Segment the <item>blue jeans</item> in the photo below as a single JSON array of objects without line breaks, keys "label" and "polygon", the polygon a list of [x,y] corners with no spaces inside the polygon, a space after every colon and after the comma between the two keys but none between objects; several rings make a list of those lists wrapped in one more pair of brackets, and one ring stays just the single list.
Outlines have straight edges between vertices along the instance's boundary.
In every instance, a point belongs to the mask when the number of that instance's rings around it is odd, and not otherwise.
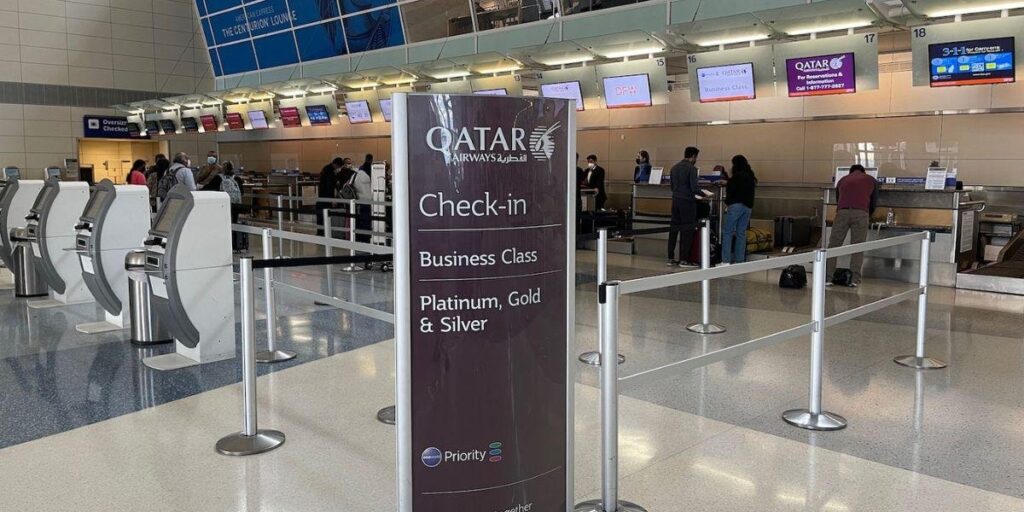
[{"label": "blue jeans", "polygon": [[737,203],[728,206],[726,213],[723,234],[723,263],[742,263],[746,261],[747,232],[750,222],[752,210],[741,203]]}]

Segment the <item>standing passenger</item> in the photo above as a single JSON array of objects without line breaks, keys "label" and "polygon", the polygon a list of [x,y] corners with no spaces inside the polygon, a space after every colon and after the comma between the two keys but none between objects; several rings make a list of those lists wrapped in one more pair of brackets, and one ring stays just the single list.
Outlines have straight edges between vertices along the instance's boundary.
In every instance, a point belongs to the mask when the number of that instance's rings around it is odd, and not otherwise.
[{"label": "standing passenger", "polygon": [[[356,170],[352,179],[352,183],[357,193],[356,199],[360,201],[368,201],[372,200],[372,191],[370,174],[361,167]],[[362,231],[368,231],[372,230],[372,206],[368,204],[356,204],[356,229]],[[356,233],[356,242],[370,243],[372,235]],[[372,164],[372,155],[368,155],[369,159]]]},{"label": "standing passenger", "polygon": [[[694,266],[689,260],[693,246],[693,239],[696,231],[697,211],[697,198],[703,195],[698,186],[698,171],[695,165],[700,151],[695,147],[687,147],[684,152],[684,159],[672,167],[670,177],[670,184],[672,192],[671,223],[672,229],[669,233],[668,244],[668,266]],[[675,246],[678,239],[680,253],[679,259],[675,259]]]},{"label": "standing passenger", "polygon": [[732,160],[732,170],[727,181],[725,202],[727,207],[723,232],[723,265],[728,265],[734,263],[742,263],[746,261],[747,233],[754,204],[756,188],[758,181],[747,159],[742,155],[735,155]]},{"label": "standing passenger", "polygon": [[634,183],[648,183],[650,180],[652,168],[649,153],[645,150],[640,150],[637,155],[636,162],[636,166],[634,170]]},{"label": "standing passenger", "polygon": [[[338,174],[344,164],[344,160],[338,156],[333,161],[322,168],[319,178],[318,189],[318,198],[332,199],[337,198],[336,193],[338,186]],[[324,236],[325,232],[325,210],[335,207],[334,203],[317,201],[316,206],[316,212],[318,228],[317,235]],[[334,233],[325,235],[330,238]]]},{"label": "standing passenger", "polygon": [[191,193],[197,190],[196,180],[191,168],[191,163],[189,155],[184,152],[178,152],[174,157],[172,165],[168,171],[175,179],[177,184],[184,185]]},{"label": "standing passenger", "polygon": [[605,179],[606,173],[605,169],[597,164],[597,156],[592,154],[587,157],[588,166],[585,178],[585,186],[596,190],[595,203],[595,211],[599,211],[603,210],[607,198],[605,186]]},{"label": "standing passenger", "polygon": [[222,171],[221,167],[218,163],[217,152],[210,150],[207,155],[206,162],[200,170],[197,178],[197,182],[204,185],[211,179]]},{"label": "standing passenger", "polygon": [[145,175],[146,163],[144,160],[138,159],[134,161],[134,162],[126,178],[126,183],[130,185],[140,185],[144,186],[147,185],[147,180]]},{"label": "standing passenger", "polygon": [[[838,204],[829,242],[829,248],[842,246],[849,232],[851,244],[863,243],[867,240],[870,218],[876,207],[878,193],[877,180],[866,174],[865,168],[858,164],[852,166],[848,175],[839,181],[836,188]],[[853,278],[849,287],[856,287],[860,285],[863,262],[863,252],[850,255]],[[827,263],[826,278],[830,281],[835,271],[836,261],[832,257]]]}]

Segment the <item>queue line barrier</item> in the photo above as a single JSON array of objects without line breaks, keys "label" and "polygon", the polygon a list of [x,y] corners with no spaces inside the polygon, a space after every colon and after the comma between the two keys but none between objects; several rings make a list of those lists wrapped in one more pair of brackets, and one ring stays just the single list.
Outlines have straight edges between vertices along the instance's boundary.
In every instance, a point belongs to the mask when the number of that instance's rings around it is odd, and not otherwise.
[{"label": "queue line barrier", "polygon": [[[775,345],[781,342],[810,334],[811,340],[808,408],[783,411],[782,420],[795,427],[818,431],[831,431],[846,428],[847,420],[839,415],[822,409],[822,375],[825,329],[917,297],[918,303],[916,354],[894,358],[897,364],[921,370],[945,368],[945,362],[926,357],[925,350],[930,247],[934,237],[928,231],[869,242],[751,262],[692,271],[620,281],[606,279],[599,284],[599,345],[601,429],[602,485],[601,498],[576,505],[577,512],[640,512],[645,510],[641,506],[619,499],[618,480],[618,388],[620,383],[634,383],[668,372],[688,371]],[[813,263],[811,317],[809,322],[772,334],[625,376],[620,376],[618,364],[601,364],[605,354],[618,356],[618,322],[619,304],[622,296],[701,282],[709,286],[713,280]],[[921,261],[919,279],[916,288],[842,312],[825,316],[826,266],[828,258],[837,257],[903,245],[920,243]],[[703,293],[702,301],[707,308],[708,295]]]}]

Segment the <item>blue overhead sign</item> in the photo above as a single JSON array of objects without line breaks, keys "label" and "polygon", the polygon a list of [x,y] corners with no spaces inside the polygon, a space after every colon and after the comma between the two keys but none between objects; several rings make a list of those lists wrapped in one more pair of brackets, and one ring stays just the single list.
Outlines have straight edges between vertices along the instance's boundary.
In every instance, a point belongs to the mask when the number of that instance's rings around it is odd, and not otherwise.
[{"label": "blue overhead sign", "polygon": [[149,138],[146,136],[142,136],[138,125],[134,123],[130,123],[126,117],[114,116],[93,116],[87,115],[83,117],[83,136],[87,138],[129,139],[136,138]]}]

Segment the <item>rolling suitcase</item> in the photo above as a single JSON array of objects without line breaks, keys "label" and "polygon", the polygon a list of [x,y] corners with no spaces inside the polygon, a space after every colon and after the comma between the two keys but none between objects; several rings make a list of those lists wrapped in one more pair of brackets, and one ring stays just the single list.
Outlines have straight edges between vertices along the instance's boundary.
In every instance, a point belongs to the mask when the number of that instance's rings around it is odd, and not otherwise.
[{"label": "rolling suitcase", "polygon": [[775,231],[774,238],[776,247],[800,247],[809,245],[811,238],[811,229],[812,221],[811,217],[801,216],[781,216],[775,218]]}]

